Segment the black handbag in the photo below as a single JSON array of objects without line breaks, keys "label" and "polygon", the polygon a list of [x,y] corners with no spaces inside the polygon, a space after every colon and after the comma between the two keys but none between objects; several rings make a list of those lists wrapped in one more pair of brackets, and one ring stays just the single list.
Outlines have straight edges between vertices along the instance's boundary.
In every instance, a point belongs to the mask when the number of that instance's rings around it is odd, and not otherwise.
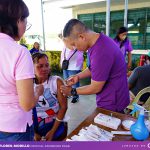
[{"label": "black handbag", "polygon": [[77,49],[75,50],[73,54],[72,54],[68,60],[66,60],[66,55],[65,57],[66,50],[65,48],[64,59],[62,63],[62,68],[63,70],[67,70],[69,65],[69,61],[73,55],[77,52]]},{"label": "black handbag", "polygon": [[69,65],[69,60],[63,60],[62,64],[62,68],[63,70],[67,70]]}]

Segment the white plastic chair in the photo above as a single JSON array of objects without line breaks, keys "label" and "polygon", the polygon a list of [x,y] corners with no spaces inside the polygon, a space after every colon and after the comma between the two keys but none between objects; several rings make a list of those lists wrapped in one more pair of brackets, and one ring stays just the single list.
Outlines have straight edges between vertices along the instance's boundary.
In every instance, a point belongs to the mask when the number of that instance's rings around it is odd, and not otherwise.
[{"label": "white plastic chair", "polygon": [[[131,101],[129,105],[128,104],[127,109],[132,110],[134,109],[132,108],[134,108],[132,104],[134,103],[138,103],[139,100],[142,95],[146,93],[150,93],[150,86],[148,87],[147,87],[141,90],[136,96],[133,101]],[[150,111],[150,95],[149,98],[147,100],[142,106],[149,111]],[[135,117],[139,116],[138,115],[138,112],[132,115]]]}]

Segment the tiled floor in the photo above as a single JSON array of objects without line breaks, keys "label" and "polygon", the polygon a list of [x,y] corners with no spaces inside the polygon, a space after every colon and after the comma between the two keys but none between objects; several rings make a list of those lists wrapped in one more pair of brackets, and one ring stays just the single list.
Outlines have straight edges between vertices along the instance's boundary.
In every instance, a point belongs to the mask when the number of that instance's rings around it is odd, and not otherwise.
[{"label": "tiled floor", "polygon": [[68,122],[68,134],[74,130],[85,118],[93,112],[96,107],[96,104],[95,95],[84,95],[80,96],[80,98],[79,102],[78,102],[74,104],[71,103],[71,99],[68,99],[68,109],[66,115],[69,116],[70,116],[70,118]]}]

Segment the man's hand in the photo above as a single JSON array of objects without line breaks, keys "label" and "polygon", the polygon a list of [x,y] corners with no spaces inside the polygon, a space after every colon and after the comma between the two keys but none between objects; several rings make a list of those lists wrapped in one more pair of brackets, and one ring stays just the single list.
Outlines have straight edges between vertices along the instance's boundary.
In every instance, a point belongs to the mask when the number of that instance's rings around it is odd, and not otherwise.
[{"label": "man's hand", "polygon": [[59,88],[61,89],[61,94],[62,92],[64,96],[71,96],[71,92],[72,88],[71,86],[67,86],[63,85]]}]

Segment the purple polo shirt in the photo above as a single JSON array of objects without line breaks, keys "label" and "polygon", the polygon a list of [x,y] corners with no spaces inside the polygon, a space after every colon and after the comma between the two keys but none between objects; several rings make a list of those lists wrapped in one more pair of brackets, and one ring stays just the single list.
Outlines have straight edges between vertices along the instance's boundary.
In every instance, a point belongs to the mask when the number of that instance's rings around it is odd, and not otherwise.
[{"label": "purple polo shirt", "polygon": [[96,98],[97,106],[102,108],[107,109],[114,111],[119,112],[123,111],[129,103],[129,93],[127,81],[126,70],[126,66],[124,58],[119,48],[114,42],[112,39],[103,34],[100,34],[100,36],[96,42],[88,51],[91,75],[92,80],[97,81],[106,81],[106,82],[101,92],[100,92],[96,94]]},{"label": "purple polo shirt", "polygon": [[114,39],[115,42],[119,47],[124,56],[125,57],[127,52],[129,52],[133,50],[131,42],[130,42],[128,38],[123,44],[121,48],[120,48],[121,42],[116,39]]}]

